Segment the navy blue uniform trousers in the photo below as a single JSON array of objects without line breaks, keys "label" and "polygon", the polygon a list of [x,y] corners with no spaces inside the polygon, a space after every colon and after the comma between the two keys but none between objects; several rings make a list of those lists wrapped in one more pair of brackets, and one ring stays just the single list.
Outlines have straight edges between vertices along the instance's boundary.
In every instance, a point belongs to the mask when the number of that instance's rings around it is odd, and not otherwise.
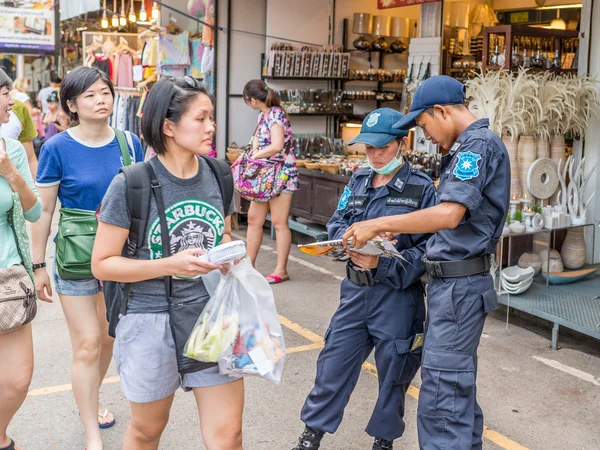
[{"label": "navy blue uniform trousers", "polygon": [[422,379],[418,407],[418,425],[420,448],[427,450],[447,449],[464,450],[482,448],[483,414],[476,399],[477,351],[487,313],[497,307],[497,299],[491,275],[475,275],[461,278],[430,278],[427,295],[427,320],[425,326],[425,339],[421,372]]},{"label": "navy blue uniform trousers", "polygon": [[403,434],[405,427],[403,419],[405,394],[419,367],[422,348],[410,353],[415,334],[422,333],[425,311],[422,289],[420,280],[402,291],[393,290],[382,284],[371,286],[359,286],[346,279],[342,282],[340,305],[333,317],[325,336],[325,345],[318,358],[315,384],[302,409],[301,419],[307,426],[333,434],[342,422],[344,410],[354,389],[360,374],[362,365],[375,347],[375,358],[379,381],[379,397],[365,432],[374,437],[393,440]]}]

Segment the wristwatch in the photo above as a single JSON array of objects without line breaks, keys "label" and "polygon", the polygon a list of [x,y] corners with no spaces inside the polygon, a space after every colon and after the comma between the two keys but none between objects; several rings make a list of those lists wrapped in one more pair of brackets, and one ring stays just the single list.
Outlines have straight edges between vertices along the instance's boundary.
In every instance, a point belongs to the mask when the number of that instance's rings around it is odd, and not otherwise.
[{"label": "wristwatch", "polygon": [[36,264],[32,264],[32,267],[33,271],[34,271],[40,268],[45,268],[46,266],[46,262],[41,262],[43,263]]}]

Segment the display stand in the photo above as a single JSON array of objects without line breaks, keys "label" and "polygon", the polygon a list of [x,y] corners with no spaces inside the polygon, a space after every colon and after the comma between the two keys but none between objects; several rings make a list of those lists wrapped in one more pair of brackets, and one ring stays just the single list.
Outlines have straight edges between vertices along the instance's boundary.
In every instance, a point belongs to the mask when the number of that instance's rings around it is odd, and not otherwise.
[{"label": "display stand", "polygon": [[[504,239],[508,239],[508,262],[510,266],[513,237],[541,234],[548,234],[548,259],[546,268],[547,272],[550,265],[550,253],[554,245],[555,236],[553,232],[573,228],[592,227],[594,244],[598,222],[588,224],[555,229],[544,229],[539,231],[502,237],[499,243],[499,263],[496,275],[497,290],[499,303],[507,306],[506,326],[508,327],[510,308],[525,312],[553,323],[552,338],[552,348],[557,350],[559,329],[561,325],[565,327],[590,336],[600,340],[600,303],[599,298],[600,275],[592,275],[586,279],[565,287],[554,284],[550,290],[548,278],[545,283],[538,278],[534,281],[529,290],[522,294],[512,295],[503,290],[501,286],[501,278],[503,255]],[[595,244],[592,248],[592,267],[594,264]]]}]

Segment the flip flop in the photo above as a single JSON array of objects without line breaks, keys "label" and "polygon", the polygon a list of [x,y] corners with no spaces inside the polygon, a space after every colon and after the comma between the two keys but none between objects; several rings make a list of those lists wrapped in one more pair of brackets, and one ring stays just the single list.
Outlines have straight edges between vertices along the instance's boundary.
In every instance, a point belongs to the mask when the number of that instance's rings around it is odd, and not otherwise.
[{"label": "flip flop", "polygon": [[15,443],[11,438],[10,443],[7,447],[4,447],[0,449],[1,450],[15,450]]},{"label": "flip flop", "polygon": [[289,276],[287,275],[283,277],[278,276],[273,274],[271,274],[266,277],[266,279],[269,284],[278,284],[289,280]]},{"label": "flip flop", "polygon": [[[102,429],[106,429],[110,428],[115,425],[116,421],[116,419],[113,419],[111,422],[103,424],[99,423],[99,428]],[[108,416],[109,412],[108,409],[105,409],[103,413],[98,413],[98,417],[104,419]]]}]

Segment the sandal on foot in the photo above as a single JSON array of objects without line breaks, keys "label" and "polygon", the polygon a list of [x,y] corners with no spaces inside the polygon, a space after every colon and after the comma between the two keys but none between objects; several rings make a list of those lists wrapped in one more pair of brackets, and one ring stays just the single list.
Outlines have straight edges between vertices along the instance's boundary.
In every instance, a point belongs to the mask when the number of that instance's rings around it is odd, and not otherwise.
[{"label": "sandal on foot", "polygon": [[0,450],[15,450],[15,443],[11,438],[10,443],[7,447],[0,448]]},{"label": "sandal on foot", "polygon": [[283,277],[278,276],[278,275],[271,274],[266,277],[266,279],[269,284],[278,284],[289,280],[289,276],[287,275]]},{"label": "sandal on foot", "polygon": [[[101,423],[99,423],[99,428],[102,429],[106,429],[110,428],[116,423],[116,419],[113,419],[111,422],[103,424]],[[98,417],[103,418],[101,419],[106,419],[109,413],[108,409],[105,409],[103,413],[98,413]]]}]

